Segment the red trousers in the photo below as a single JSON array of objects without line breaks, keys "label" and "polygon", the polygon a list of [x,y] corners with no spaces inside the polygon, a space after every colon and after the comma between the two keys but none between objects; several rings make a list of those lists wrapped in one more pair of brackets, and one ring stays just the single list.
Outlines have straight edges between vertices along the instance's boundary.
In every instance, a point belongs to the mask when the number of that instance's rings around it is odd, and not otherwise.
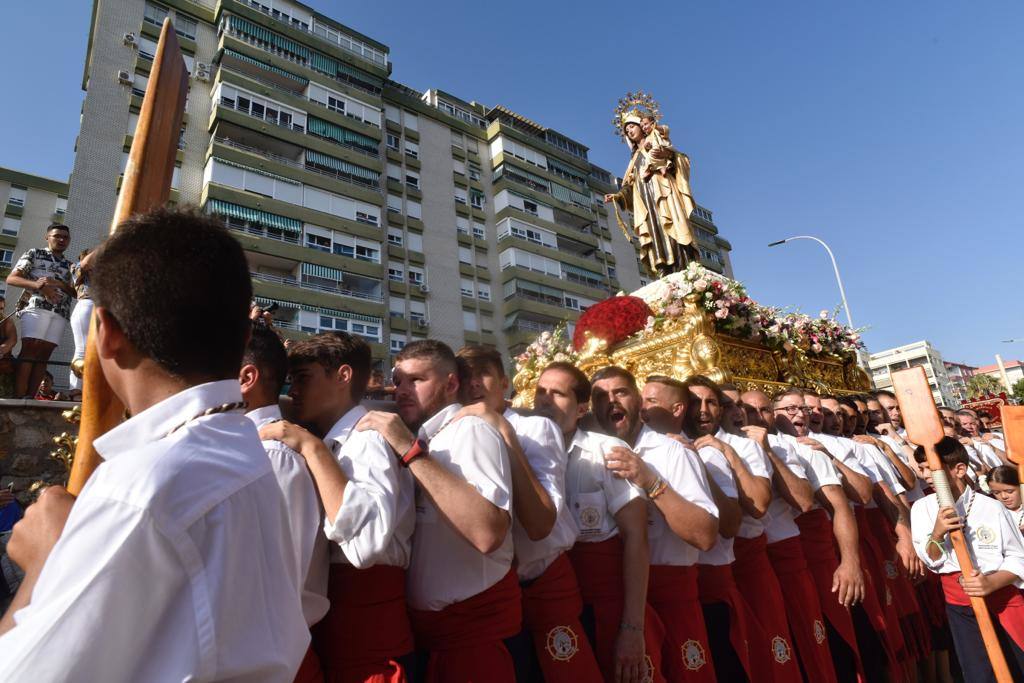
[{"label": "red trousers", "polygon": [[314,627],[314,645],[323,665],[324,679],[330,683],[404,683],[407,675],[396,659],[413,651],[414,644],[406,609],[405,590],[405,570],[399,567],[380,565],[360,570],[347,564],[333,563],[330,567],[328,594],[331,606],[326,616]]},{"label": "red trousers", "polygon": [[[607,681],[615,681],[615,647],[621,624],[624,605],[623,546],[621,539],[617,536],[601,542],[578,542],[568,553],[576,574],[584,604],[590,606],[593,611],[595,623],[595,637],[593,645],[599,667]],[[656,614],[649,605],[645,605],[646,609],[644,634],[647,666],[647,675],[642,679],[661,683],[665,682],[661,664],[661,653],[663,638],[663,628]]]},{"label": "red trousers", "polygon": [[860,680],[864,680],[856,634],[849,609],[840,603],[836,594],[832,592],[834,575],[839,566],[839,560],[835,547],[833,523],[824,509],[818,508],[802,514],[796,517],[796,522],[801,531],[800,540],[809,571],[816,589],[822,613],[832,627],[855,655]]},{"label": "red trousers", "polygon": [[664,627],[665,637],[662,656],[665,678],[674,683],[716,683],[715,671],[710,658],[710,648],[698,594],[698,571],[696,566],[652,566],[650,568],[648,591],[648,602],[657,614]]},{"label": "red trousers", "polygon": [[535,650],[546,683],[602,683],[603,679],[590,643],[579,620],[583,605],[580,591],[574,571],[567,555],[563,554],[556,559],[542,574],[522,588],[524,626],[530,632]]},{"label": "red trousers", "polygon": [[731,565],[698,565],[698,588],[700,603],[705,604],[724,603],[729,608],[730,641],[750,681],[757,681],[757,671],[768,671],[770,676],[771,666],[765,656],[754,657],[751,643],[763,641],[763,635],[760,628],[755,622],[752,612],[740,594],[733,576]]},{"label": "red trousers", "polygon": [[763,533],[755,538],[735,538],[734,545],[736,560],[733,566],[733,575],[765,636],[765,640],[759,644],[752,641],[751,647],[764,649],[771,657],[771,670],[767,679],[763,673],[753,680],[771,680],[777,683],[802,683],[802,678],[792,645],[792,640],[787,619],[787,605],[783,597],[782,590],[768,558],[766,537]]},{"label": "red trousers", "polygon": [[293,683],[324,683],[325,679],[317,656],[311,645],[307,650],[294,679]]},{"label": "red trousers", "polygon": [[522,621],[522,598],[516,574],[513,568],[499,582],[479,594],[436,611],[410,609],[409,614],[418,648],[431,651],[425,678],[426,683],[515,683],[515,671],[511,657],[502,640],[518,634]]},{"label": "red trousers", "polygon": [[836,679],[823,616],[814,580],[809,571],[799,536],[768,544],[767,551],[785,600],[791,630],[796,646],[798,656],[808,679],[825,683],[835,683]]},{"label": "red trousers", "polygon": [[864,606],[880,639],[882,640],[893,667],[898,669],[907,659],[906,647],[899,624],[898,612],[895,605],[893,592],[885,575],[884,562],[868,522],[865,507],[858,505],[854,509],[859,535],[862,567],[864,571],[866,592]]}]

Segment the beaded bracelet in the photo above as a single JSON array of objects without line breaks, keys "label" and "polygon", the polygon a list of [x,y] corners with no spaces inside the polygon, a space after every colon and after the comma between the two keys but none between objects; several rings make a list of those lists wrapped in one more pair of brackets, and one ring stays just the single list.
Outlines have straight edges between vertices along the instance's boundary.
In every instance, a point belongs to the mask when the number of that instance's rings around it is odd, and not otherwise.
[{"label": "beaded bracelet", "polygon": [[931,545],[935,545],[941,553],[942,558],[945,558],[946,554],[946,550],[943,544],[933,538],[929,538],[925,545],[926,555],[928,549]]}]

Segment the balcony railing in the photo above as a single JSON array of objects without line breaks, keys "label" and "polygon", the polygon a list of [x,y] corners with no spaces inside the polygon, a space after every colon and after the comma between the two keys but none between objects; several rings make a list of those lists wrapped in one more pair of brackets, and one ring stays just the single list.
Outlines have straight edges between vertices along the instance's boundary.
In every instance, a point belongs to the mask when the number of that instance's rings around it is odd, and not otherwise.
[{"label": "balcony railing", "polygon": [[339,285],[334,287],[319,284],[286,276],[280,276],[263,273],[250,272],[251,277],[256,280],[289,286],[293,286],[313,291],[317,291],[342,296],[382,303],[384,298],[380,295],[376,295],[345,289]]},{"label": "balcony railing", "polygon": [[555,331],[556,325],[552,323],[544,323],[528,320],[517,320],[514,324],[505,328],[508,331],[527,331],[536,332]]},{"label": "balcony railing", "polygon": [[291,244],[301,244],[301,240],[299,235],[293,235],[282,232],[269,231],[265,228],[255,226],[251,224],[247,226],[243,226],[232,220],[225,220],[225,225],[230,229],[241,233],[275,240]]},{"label": "balcony railing", "polygon": [[310,172],[344,182],[346,182],[381,193],[383,192],[382,188],[371,181],[347,174],[317,167],[282,156],[268,151],[238,142],[226,137],[217,136],[213,139],[217,144],[221,144],[261,156],[290,167]]},{"label": "balcony railing", "polygon": [[278,119],[268,119],[264,117],[256,115],[247,110],[239,108],[236,101],[222,97],[217,105],[225,108],[234,110],[245,115],[266,123],[297,132],[302,133],[306,132],[304,124],[295,123],[290,120],[286,123],[282,122]]}]

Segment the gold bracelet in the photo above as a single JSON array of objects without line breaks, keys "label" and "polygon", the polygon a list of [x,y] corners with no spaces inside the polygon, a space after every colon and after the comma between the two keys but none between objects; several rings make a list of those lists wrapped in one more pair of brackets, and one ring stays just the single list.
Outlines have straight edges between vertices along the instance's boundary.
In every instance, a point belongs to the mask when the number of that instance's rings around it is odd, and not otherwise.
[{"label": "gold bracelet", "polygon": [[654,491],[648,494],[649,499],[653,501],[663,494],[667,490],[668,486],[668,482],[662,479],[661,478],[660,483]]}]

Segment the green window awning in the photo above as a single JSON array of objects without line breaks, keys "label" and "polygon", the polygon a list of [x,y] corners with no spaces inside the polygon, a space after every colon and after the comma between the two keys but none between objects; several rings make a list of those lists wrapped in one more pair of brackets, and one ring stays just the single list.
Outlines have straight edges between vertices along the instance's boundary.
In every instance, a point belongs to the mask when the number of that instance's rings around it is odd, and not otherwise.
[{"label": "green window awning", "polygon": [[565,187],[557,183],[551,183],[551,194],[558,199],[569,203],[580,204],[585,207],[589,207],[592,201],[591,197]]},{"label": "green window awning", "polygon": [[548,156],[547,161],[549,168],[560,172],[578,181],[580,184],[585,185],[587,181],[586,176],[583,172]]},{"label": "green window awning", "polygon": [[337,282],[342,282],[344,278],[344,274],[341,270],[325,266],[308,263],[302,263],[302,274],[334,281]]},{"label": "green window awning", "polygon": [[572,273],[585,278],[594,279],[602,281],[604,280],[604,276],[598,273],[576,266],[570,264],[562,263],[561,267],[564,272]]},{"label": "green window awning", "polygon": [[322,307],[306,305],[301,305],[302,310],[318,313],[326,315],[380,325],[382,324],[382,318],[371,316],[340,310]]},{"label": "green window awning", "polygon": [[231,28],[238,32],[249,36],[259,41],[272,45],[292,54],[308,60],[310,55],[309,49],[285,37],[238,16],[233,15],[229,17]]},{"label": "green window awning", "polygon": [[219,215],[259,224],[267,227],[277,229],[296,234],[301,234],[303,225],[300,221],[275,214],[216,199],[210,199],[205,206],[208,213]]},{"label": "green window awning", "polygon": [[505,164],[505,170],[507,173],[514,174],[527,179],[534,183],[535,183],[544,187],[550,187],[551,185],[550,181],[542,177],[513,164]]},{"label": "green window awning", "polygon": [[334,140],[344,145],[353,145],[363,148],[377,150],[378,144],[374,139],[330,122],[311,116],[307,116],[307,131],[314,135]]},{"label": "green window awning", "polygon": [[292,79],[305,85],[308,84],[308,80],[302,77],[280,68],[239,52],[225,48],[224,55],[259,67],[267,71]]},{"label": "green window awning", "polygon": [[258,296],[254,296],[254,301],[262,307],[264,307],[274,303],[278,304],[279,307],[294,310],[298,310],[301,308],[299,304],[282,300]]},{"label": "green window awning", "polygon": [[313,150],[306,150],[305,155],[306,162],[331,169],[339,172],[344,173],[376,183],[380,181],[380,172],[365,168],[330,156]]},{"label": "green window awning", "polygon": [[383,88],[383,79],[375,76],[313,50],[310,54],[310,67],[333,78],[339,75],[344,75],[377,88]]}]

